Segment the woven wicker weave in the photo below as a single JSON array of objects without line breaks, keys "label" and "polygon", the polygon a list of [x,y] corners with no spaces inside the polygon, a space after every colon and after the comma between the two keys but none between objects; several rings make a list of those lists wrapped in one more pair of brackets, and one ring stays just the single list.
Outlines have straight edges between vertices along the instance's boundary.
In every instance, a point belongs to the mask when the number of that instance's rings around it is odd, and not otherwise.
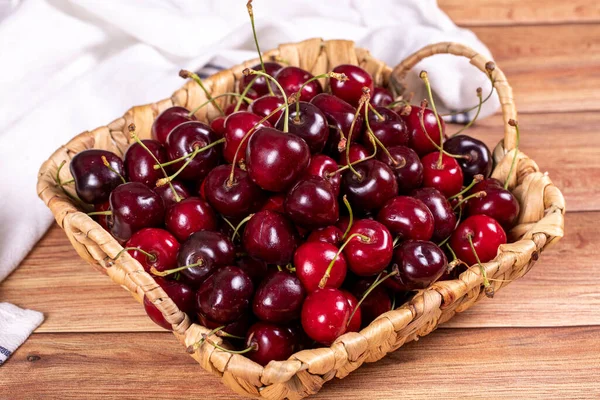
[{"label": "woven wicker weave", "polygon": [[[273,362],[263,367],[240,355],[231,355],[205,343],[192,355],[206,370],[221,376],[224,383],[238,393],[270,399],[299,399],[317,392],[325,382],[335,377],[342,378],[366,362],[374,362],[408,342],[429,333],[456,313],[466,310],[483,297],[482,278],[478,269],[472,268],[455,280],[438,282],[420,292],[408,303],[379,317],[361,332],[344,334],[330,347],[297,352],[287,361]],[[152,122],[160,112],[176,104],[192,110],[207,98],[194,82],[189,82],[170,98],[156,103],[132,108],[122,117],[105,126],[80,134],[58,150],[41,166],[37,188],[39,196],[48,206],[80,256],[127,290],[140,302],[145,295],[154,303],[173,326],[175,335],[185,347],[197,342],[208,329],[191,322],[175,305],[140,264],[126,253],[117,259],[112,260],[122,248],[106,231],[77,207],[55,182],[58,166],[83,150],[91,148],[106,149],[122,156],[130,142],[127,126],[134,122],[140,138],[149,138]],[[540,172],[535,162],[519,151],[516,173],[512,175],[509,186],[521,204],[521,211],[517,226],[509,233],[512,243],[501,246],[497,257],[484,265],[488,276],[495,279],[492,283],[496,291],[509,282],[522,276],[529,270],[545,248],[562,237],[565,206],[563,197],[547,175]],[[488,60],[465,46],[449,43],[431,45],[410,56],[393,70],[349,41],[312,39],[299,43],[282,45],[266,53],[267,59],[279,59],[317,74],[327,72],[337,65],[345,63],[358,64],[372,74],[376,85],[400,87],[404,74],[422,59],[435,54],[448,53],[468,58],[473,65],[483,71]],[[515,154],[516,138],[514,129],[506,122],[517,117],[511,90],[501,70],[496,67],[493,72],[496,88],[501,100],[504,123],[504,140],[494,150],[495,169],[492,176],[504,182]],[[256,64],[256,59],[206,78],[204,84],[213,95],[236,90],[243,68]],[[216,109],[210,104],[196,114],[200,120],[217,117]],[[61,180],[71,179],[68,167],[60,170]],[[229,100],[222,98],[219,103],[224,107]],[[213,336],[213,342],[222,343],[222,339]]]}]

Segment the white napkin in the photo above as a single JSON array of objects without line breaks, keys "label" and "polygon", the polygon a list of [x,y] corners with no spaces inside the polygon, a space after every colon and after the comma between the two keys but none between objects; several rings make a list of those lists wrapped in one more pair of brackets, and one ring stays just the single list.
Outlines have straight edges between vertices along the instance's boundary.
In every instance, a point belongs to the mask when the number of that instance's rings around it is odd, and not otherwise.
[{"label": "white napkin", "polygon": [[40,325],[44,318],[43,314],[39,312],[26,309],[22,309],[9,303],[0,303],[0,365],[2,365],[19,346],[28,338],[32,331]]},{"label": "white napkin", "polygon": [[[3,176],[0,197],[0,282],[14,269],[46,230],[52,221],[51,213],[36,196],[35,189],[39,165],[57,148],[82,131],[106,124],[124,113],[129,107],[166,98],[184,82],[177,75],[180,68],[197,70],[209,62],[218,67],[227,67],[256,56],[244,0],[82,0],[11,0],[0,9],[0,164]],[[254,10],[261,48],[267,50],[283,42],[293,42],[313,37],[353,40],[389,65],[395,65],[409,54],[428,44],[441,41],[461,42],[489,56],[488,49],[468,30],[458,28],[438,7],[435,0],[379,0],[376,5],[370,0],[343,0],[331,1],[296,0],[292,2],[277,0],[256,0]],[[422,62],[415,70],[427,69],[441,110],[464,109],[477,104],[476,87],[489,88],[487,78],[463,59],[448,55],[442,55]],[[495,97],[482,108],[481,117],[492,114],[500,106]],[[410,90],[422,86],[416,77]],[[423,98],[423,92],[417,91],[416,102]]]}]

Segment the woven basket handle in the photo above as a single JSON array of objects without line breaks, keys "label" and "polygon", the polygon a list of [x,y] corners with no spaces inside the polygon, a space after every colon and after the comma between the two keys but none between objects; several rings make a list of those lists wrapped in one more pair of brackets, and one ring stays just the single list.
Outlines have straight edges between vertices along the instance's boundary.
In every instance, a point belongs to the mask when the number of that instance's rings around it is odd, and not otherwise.
[{"label": "woven basket handle", "polygon": [[443,42],[435,44],[429,45],[421,49],[409,56],[394,68],[390,77],[391,83],[395,86],[400,88],[404,87],[403,83],[408,73],[417,63],[426,58],[438,54],[452,54],[458,56],[463,56],[469,59],[470,63],[486,74],[486,66],[494,68],[491,73],[495,88],[498,94],[502,108],[502,112],[504,124],[504,150],[507,152],[513,150],[517,146],[516,129],[508,124],[509,119],[517,120],[517,114],[513,96],[512,89],[508,83],[504,74],[491,60],[472,49],[464,45],[450,42]]}]

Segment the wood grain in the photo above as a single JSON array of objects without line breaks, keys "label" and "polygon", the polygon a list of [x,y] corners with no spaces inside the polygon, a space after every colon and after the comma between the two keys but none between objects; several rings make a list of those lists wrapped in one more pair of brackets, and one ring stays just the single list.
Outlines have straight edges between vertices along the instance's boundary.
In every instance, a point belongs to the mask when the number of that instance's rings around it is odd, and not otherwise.
[{"label": "wood grain", "polygon": [[[314,399],[334,399],[342,396],[354,399],[494,398],[599,398],[600,382],[592,371],[600,366],[600,327],[574,327],[568,328],[439,330],[417,342],[411,343],[377,363],[365,365],[343,380],[330,381]],[[132,398],[232,399],[237,397],[221,385],[217,378],[202,370],[184,351],[172,335],[165,333],[100,333],[96,334],[34,334],[15,354],[2,369],[3,396],[14,400],[36,398],[52,399],[79,398]]]}]

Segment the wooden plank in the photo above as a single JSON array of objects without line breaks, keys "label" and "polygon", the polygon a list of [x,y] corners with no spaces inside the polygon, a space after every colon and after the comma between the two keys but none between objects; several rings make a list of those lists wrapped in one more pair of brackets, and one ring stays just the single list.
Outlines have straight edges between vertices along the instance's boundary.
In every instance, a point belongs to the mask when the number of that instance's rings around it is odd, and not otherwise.
[{"label": "wooden plank", "polygon": [[[406,346],[377,363],[364,365],[345,379],[330,381],[314,399],[333,399],[348,396],[358,399],[437,398],[598,398],[600,394],[600,380],[595,379],[600,371],[600,327],[574,327],[570,328],[526,329],[487,329],[441,330]],[[184,351],[171,335],[166,333],[98,333],[94,334],[34,334],[12,357],[2,371],[3,395],[11,399],[50,398],[190,398],[226,399],[239,398],[220,383],[219,379],[202,370]]]},{"label": "wooden plank", "polygon": [[536,24],[581,23],[600,22],[600,4],[594,1],[586,0],[574,0],[570,1],[554,0],[531,0],[527,1],[517,0],[480,0],[476,2],[468,2],[460,0],[438,0],[439,7],[446,12],[455,23],[464,26],[500,25]]}]

